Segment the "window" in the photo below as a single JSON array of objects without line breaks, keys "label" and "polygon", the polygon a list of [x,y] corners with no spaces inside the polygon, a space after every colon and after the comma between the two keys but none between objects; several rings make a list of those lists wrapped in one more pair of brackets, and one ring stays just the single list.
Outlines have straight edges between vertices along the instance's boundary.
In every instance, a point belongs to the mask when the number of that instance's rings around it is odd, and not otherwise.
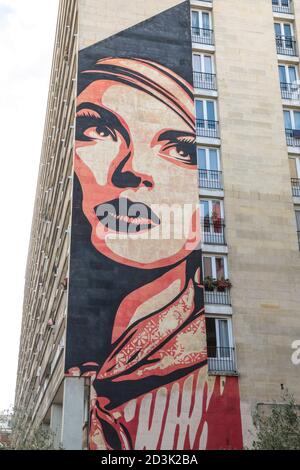
[{"label": "window", "polygon": [[295,213],[296,217],[297,229],[298,237],[299,249],[300,251],[300,210],[296,210]]},{"label": "window", "polygon": [[207,89],[212,90],[216,90],[216,82],[214,70],[214,64],[212,55],[197,54],[193,54],[194,84],[195,88]]},{"label": "window", "polygon": [[207,148],[198,148],[197,150],[197,154],[198,166],[200,170],[205,170],[215,172],[219,172],[220,168],[219,153],[217,149]]},{"label": "window", "polygon": [[300,147],[300,111],[288,110],[284,110],[284,120],[286,137],[287,145],[293,147]]},{"label": "window", "polygon": [[298,81],[298,75],[297,70],[295,66],[285,65],[279,65],[279,72],[280,82],[283,83],[294,83]]},{"label": "window", "polygon": [[293,31],[292,24],[290,23],[275,23],[274,25],[276,38],[280,38],[283,37],[292,39],[293,37]]},{"label": "window", "polygon": [[195,99],[196,111],[196,126],[197,136],[212,138],[219,138],[218,123],[216,119],[216,103],[215,101]]},{"label": "window", "polygon": [[225,318],[207,318],[206,319],[207,342],[208,362],[209,372],[218,372],[236,373],[236,366],[234,346],[231,319]]},{"label": "window", "polygon": [[298,158],[289,158],[289,162],[291,178],[292,192],[293,196],[296,197],[300,197],[300,159]]},{"label": "window", "polygon": [[200,147],[197,150],[197,156],[199,172],[200,180],[200,188],[214,189],[218,190],[222,189],[219,152],[217,149]]},{"label": "window", "polygon": [[230,348],[233,348],[233,343],[231,323],[231,319],[211,318],[206,318],[207,339],[208,355],[209,358],[224,357],[230,357]]},{"label": "window", "polygon": [[299,81],[298,72],[296,67],[291,65],[279,65],[278,70],[279,68],[279,73],[280,83],[282,98],[286,99],[290,99],[299,100]]},{"label": "window", "polygon": [[213,128],[215,128],[216,122],[216,105],[215,101],[203,100],[196,100],[196,118],[198,122],[197,124],[204,127],[205,125],[205,121],[209,122],[208,123],[208,127]]},{"label": "window", "polygon": [[291,178],[295,179],[299,179],[300,177],[300,159],[298,158],[289,158],[289,162]]},{"label": "window", "polygon": [[224,221],[223,205],[221,201],[217,200],[201,200],[200,203],[202,235],[202,239],[203,243],[208,244],[213,244],[218,245],[225,244],[224,227]]},{"label": "window", "polygon": [[300,131],[300,111],[288,110],[284,110],[284,115],[285,129],[288,130],[295,130]]},{"label": "window", "polygon": [[[201,213],[201,218],[204,219],[204,226],[205,226],[210,223],[211,219],[213,221],[213,225],[216,232],[220,232],[221,227],[220,224],[221,219],[224,219],[223,206],[222,202],[218,200],[202,200],[200,201]],[[209,227],[207,227],[208,229],[209,231]]]},{"label": "window", "polygon": [[193,54],[193,68],[195,72],[200,72],[210,74],[216,73],[214,71],[214,63],[213,58],[211,55],[197,54]]},{"label": "window", "polygon": [[211,278],[220,280],[224,279],[228,279],[227,258],[223,256],[204,256],[203,259],[203,264],[204,278],[211,277]]},{"label": "window", "polygon": [[275,6],[277,6],[288,7],[290,3],[290,0],[272,0],[272,4]]},{"label": "window", "polygon": [[289,0],[272,0],[273,10],[273,11],[278,12],[287,13],[291,13],[291,1]]},{"label": "window", "polygon": [[[193,27],[195,33],[196,29],[208,30],[212,30],[211,23],[211,16],[209,12],[201,11],[192,11],[192,29]],[[205,30],[204,33],[205,35]]]},{"label": "window", "polygon": [[297,229],[299,233],[300,231],[300,210],[296,210],[296,215]]},{"label": "window", "polygon": [[204,11],[200,11],[192,11],[191,21],[192,25],[192,41],[198,43],[206,44],[209,45],[213,45],[212,23],[211,16],[210,12]]},{"label": "window", "polygon": [[292,56],[296,55],[296,46],[293,34],[293,28],[291,23],[274,23],[275,34],[276,38],[277,53],[285,55],[292,55]]}]

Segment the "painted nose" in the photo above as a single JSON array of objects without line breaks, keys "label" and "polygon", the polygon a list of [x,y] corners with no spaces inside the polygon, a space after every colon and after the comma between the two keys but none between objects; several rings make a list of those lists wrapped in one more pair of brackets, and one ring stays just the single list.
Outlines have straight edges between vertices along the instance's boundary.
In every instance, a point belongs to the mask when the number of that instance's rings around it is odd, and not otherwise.
[{"label": "painted nose", "polygon": [[140,173],[131,168],[127,170],[125,168],[131,158],[131,154],[128,154],[122,161],[115,170],[112,176],[112,181],[113,185],[119,188],[138,188],[143,186],[149,188],[153,188],[154,184],[152,177]]}]

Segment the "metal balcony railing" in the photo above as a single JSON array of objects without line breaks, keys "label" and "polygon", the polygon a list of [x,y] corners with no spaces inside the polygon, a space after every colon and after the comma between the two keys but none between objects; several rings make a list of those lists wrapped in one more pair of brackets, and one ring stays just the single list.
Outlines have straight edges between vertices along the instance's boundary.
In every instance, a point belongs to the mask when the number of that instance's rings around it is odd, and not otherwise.
[{"label": "metal balcony railing", "polygon": [[286,137],[286,141],[288,146],[295,147],[300,147],[300,130],[294,129],[285,129]]},{"label": "metal balcony railing", "polygon": [[223,219],[215,219],[207,217],[201,219],[202,239],[205,244],[224,245],[226,244],[225,235],[225,224]]},{"label": "metal balcony railing", "polygon": [[236,374],[237,372],[236,361],[235,348],[225,347],[220,347],[208,346],[207,350],[208,354],[208,366],[209,372],[222,373],[231,373]]},{"label": "metal balcony railing", "polygon": [[214,170],[199,169],[199,184],[200,188],[207,189],[217,190],[221,190],[223,189],[222,178],[222,172]]},{"label": "metal balcony railing", "polygon": [[274,12],[288,14],[289,14],[293,13],[292,4],[291,0],[272,0],[273,13]]},{"label": "metal balcony railing", "polygon": [[294,100],[300,100],[300,85],[297,83],[290,83],[280,82],[281,92],[281,93],[283,99]]},{"label": "metal balcony railing", "polygon": [[276,41],[277,53],[282,55],[295,56],[297,55],[296,41],[293,36],[276,36]]},{"label": "metal balcony railing", "polygon": [[211,29],[203,28],[193,27],[191,28],[192,42],[201,44],[210,45],[214,45],[214,37],[213,30]]},{"label": "metal balcony railing", "polygon": [[230,306],[231,304],[230,291],[229,289],[225,289],[224,291],[220,291],[214,290],[213,291],[205,290],[205,295],[204,293],[205,299],[205,303],[207,304],[220,305],[226,305]]},{"label": "metal balcony railing", "polygon": [[294,197],[300,197],[300,179],[298,178],[292,178],[291,180],[292,188],[292,192]]},{"label": "metal balcony railing", "polygon": [[194,79],[194,87],[196,88],[208,90],[217,90],[216,81],[216,74],[207,73],[203,72],[195,72],[193,73]]},{"label": "metal balcony railing", "polygon": [[197,136],[202,137],[215,138],[219,138],[219,125],[218,121],[200,119],[196,119],[196,128]]}]

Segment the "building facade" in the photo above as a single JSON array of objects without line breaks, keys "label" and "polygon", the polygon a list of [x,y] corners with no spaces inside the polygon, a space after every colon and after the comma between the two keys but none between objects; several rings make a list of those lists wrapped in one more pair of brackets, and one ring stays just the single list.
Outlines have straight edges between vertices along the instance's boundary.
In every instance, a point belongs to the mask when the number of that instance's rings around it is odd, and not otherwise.
[{"label": "building facade", "polygon": [[267,408],[273,400],[281,401],[282,390],[288,389],[300,402],[300,369],[294,354],[300,339],[299,305],[300,301],[300,87],[299,82],[300,0],[259,0],[255,2],[225,1],[129,0],[124,9],[124,2],[61,0],[60,5],[45,129],[28,260],[16,395],[16,404],[29,435],[42,424],[54,432],[56,449],[238,449],[252,444],[252,415],[258,406]]}]

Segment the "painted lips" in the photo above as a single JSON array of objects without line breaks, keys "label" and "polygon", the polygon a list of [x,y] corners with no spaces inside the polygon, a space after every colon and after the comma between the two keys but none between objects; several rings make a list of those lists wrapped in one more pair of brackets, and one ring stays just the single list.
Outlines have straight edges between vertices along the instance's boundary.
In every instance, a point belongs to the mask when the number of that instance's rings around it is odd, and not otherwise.
[{"label": "painted lips", "polygon": [[150,230],[158,226],[161,222],[159,218],[146,204],[133,202],[126,198],[119,198],[99,205],[95,207],[95,212],[100,222],[106,227],[116,232],[131,233],[140,233],[143,231]]}]

